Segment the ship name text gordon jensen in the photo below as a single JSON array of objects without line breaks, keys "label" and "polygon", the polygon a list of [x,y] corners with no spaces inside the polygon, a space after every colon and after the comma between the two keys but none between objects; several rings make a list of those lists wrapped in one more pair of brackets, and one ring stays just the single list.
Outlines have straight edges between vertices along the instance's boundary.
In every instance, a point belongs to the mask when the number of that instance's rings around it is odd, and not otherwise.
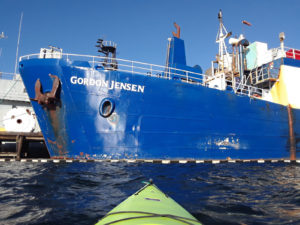
[{"label": "ship name text gordon jensen", "polygon": [[144,93],[145,86],[141,85],[134,84],[130,83],[126,83],[114,81],[103,80],[91,78],[83,78],[75,76],[73,76],[70,78],[70,82],[74,85],[96,86],[101,87],[107,88],[110,90],[114,89],[118,89],[135,92],[139,92]]}]

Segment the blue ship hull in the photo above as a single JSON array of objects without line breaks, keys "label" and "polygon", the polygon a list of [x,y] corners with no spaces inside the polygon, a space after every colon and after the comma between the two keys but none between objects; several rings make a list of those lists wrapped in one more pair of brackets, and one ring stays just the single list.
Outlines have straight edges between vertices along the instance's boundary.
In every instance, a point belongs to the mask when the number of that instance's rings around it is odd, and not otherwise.
[{"label": "blue ship hull", "polygon": [[[288,108],[285,106],[242,95],[238,95],[230,91],[222,91],[191,83],[184,82],[178,79],[163,79],[159,77],[148,76],[115,70],[94,69],[87,64],[60,59],[25,59],[20,62],[20,72],[30,98],[35,98],[35,82],[39,79],[44,92],[50,92],[53,87],[53,78],[49,74],[55,75],[60,79],[59,96],[59,102],[53,107],[47,107],[36,101],[31,101],[46,142],[51,157],[86,158],[104,159],[111,158],[122,159],[126,158],[143,159],[275,159],[290,158],[291,143]],[[300,109],[291,109],[293,129],[295,136],[296,155],[298,157],[300,128]],[[108,116],[103,115],[102,109],[104,100],[110,101],[112,114]]]}]

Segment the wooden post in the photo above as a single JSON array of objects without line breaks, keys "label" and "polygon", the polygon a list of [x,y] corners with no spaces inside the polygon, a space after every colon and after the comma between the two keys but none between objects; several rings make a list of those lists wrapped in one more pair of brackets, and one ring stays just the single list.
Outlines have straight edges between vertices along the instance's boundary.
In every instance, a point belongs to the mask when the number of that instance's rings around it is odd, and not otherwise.
[{"label": "wooden post", "polygon": [[24,137],[23,135],[17,135],[16,142],[16,155],[17,153],[16,159],[19,160],[20,160],[21,156],[22,149],[23,145]]}]

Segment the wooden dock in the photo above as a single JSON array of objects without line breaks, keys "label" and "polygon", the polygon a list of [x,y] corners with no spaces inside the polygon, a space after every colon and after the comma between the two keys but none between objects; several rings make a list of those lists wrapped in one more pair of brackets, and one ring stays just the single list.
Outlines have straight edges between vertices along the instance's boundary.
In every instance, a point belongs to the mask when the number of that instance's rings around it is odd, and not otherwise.
[{"label": "wooden dock", "polygon": [[[44,142],[44,139],[42,133],[36,133],[10,132],[0,131],[0,158],[15,158],[19,161],[21,157],[26,156],[26,152],[28,151],[28,147],[29,143],[34,142]],[[3,151],[3,143],[1,142],[10,142],[15,143],[15,149],[12,150],[14,151]]]}]

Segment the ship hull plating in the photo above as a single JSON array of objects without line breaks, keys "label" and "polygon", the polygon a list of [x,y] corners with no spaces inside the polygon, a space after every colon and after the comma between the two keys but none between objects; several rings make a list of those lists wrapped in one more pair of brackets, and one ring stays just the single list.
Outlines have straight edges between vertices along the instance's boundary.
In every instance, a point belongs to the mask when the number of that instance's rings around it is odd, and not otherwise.
[{"label": "ship hull plating", "polygon": [[[81,66],[73,66],[67,61],[60,59],[29,59],[20,62],[20,72],[30,98],[36,98],[35,85],[38,78],[44,93],[52,91],[54,79],[49,74],[57,76],[60,81],[57,100],[50,106],[37,101],[31,101],[35,111],[51,157],[90,158],[116,158],[161,159],[273,159],[290,158],[291,149],[299,150],[298,140],[300,132],[300,126],[297,121],[300,116],[300,110],[292,109],[289,117],[287,107],[247,96],[237,95],[231,91],[221,91],[175,79],[167,79],[110,70],[97,69]],[[291,135],[289,123],[293,125],[294,142],[291,144]]]}]

